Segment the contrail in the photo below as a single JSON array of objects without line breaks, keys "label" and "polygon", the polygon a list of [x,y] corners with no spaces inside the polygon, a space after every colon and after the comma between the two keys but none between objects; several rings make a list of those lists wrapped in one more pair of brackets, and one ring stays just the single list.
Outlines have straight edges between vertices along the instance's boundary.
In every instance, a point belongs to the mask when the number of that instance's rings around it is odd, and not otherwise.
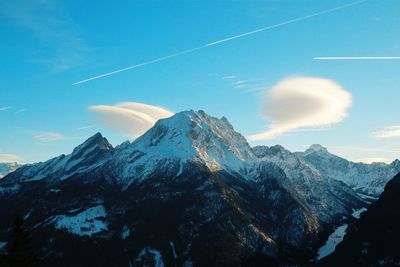
[{"label": "contrail", "polygon": [[365,2],[369,0],[360,0],[333,8],[325,10],[315,13],[299,17],[286,21],[251,31],[212,42],[195,48],[189,49],[179,52],[162,57],[141,63],[110,72],[99,75],[86,79],[73,83],[72,85],[82,84],[90,81],[104,77],[118,73],[148,65],[183,55],[195,52],[195,51],[210,47],[233,40],[255,34],[261,32],[298,22],[333,12],[356,5],[357,5]]},{"label": "contrail", "polygon": [[115,74],[121,72],[140,67],[158,62],[171,58],[190,53],[203,48],[205,47],[203,46],[201,47],[200,47],[189,49],[176,53],[166,56],[155,59],[138,64],[134,65],[121,69],[110,72],[96,76],[83,80],[74,83],[71,85],[75,85],[88,82],[92,80]]},{"label": "contrail", "polygon": [[314,57],[315,60],[400,60],[400,56],[340,56],[338,57]]}]

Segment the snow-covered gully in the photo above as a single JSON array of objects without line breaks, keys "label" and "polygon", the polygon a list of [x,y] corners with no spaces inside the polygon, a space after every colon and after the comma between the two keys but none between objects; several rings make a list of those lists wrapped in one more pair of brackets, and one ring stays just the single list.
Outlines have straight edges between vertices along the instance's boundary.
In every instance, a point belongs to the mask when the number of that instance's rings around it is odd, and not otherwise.
[{"label": "snow-covered gully", "polygon": [[[316,260],[318,261],[333,253],[334,252],[337,245],[342,242],[345,235],[348,227],[348,226],[347,222],[335,228],[334,232],[329,236],[327,240],[323,246],[319,248],[318,253]],[[352,214],[353,218],[359,219],[362,212],[366,211],[366,208],[362,208],[355,210]]]}]

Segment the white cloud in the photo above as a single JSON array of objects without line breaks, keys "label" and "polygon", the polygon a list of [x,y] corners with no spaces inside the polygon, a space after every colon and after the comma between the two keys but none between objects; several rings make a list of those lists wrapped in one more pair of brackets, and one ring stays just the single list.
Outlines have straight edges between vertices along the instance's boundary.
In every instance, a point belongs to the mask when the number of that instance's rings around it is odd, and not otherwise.
[{"label": "white cloud", "polygon": [[20,157],[14,154],[0,154],[0,162],[13,162],[20,161],[21,159]]},{"label": "white cloud", "polygon": [[9,106],[5,107],[0,107],[0,111],[4,111],[9,109],[12,107],[7,107]]},{"label": "white cloud", "polygon": [[252,141],[256,141],[273,138],[288,132],[305,127],[320,127],[335,124],[343,120],[347,115],[347,109],[351,106],[352,100],[351,94],[332,80],[314,77],[296,77],[286,79],[273,86],[271,90],[267,93],[263,104],[262,113],[262,117],[271,121],[272,123],[267,131],[247,137]]},{"label": "white cloud", "polygon": [[225,80],[231,80],[236,78],[236,76],[232,75],[227,75],[229,76],[224,76],[220,79]]},{"label": "white cloud", "polygon": [[35,131],[31,133],[33,133],[33,137],[37,142],[42,143],[48,143],[58,141],[66,138],[65,137],[65,136],[60,133],[54,132]]},{"label": "white cloud", "polygon": [[371,133],[372,136],[376,138],[387,138],[400,137],[400,125],[396,125],[392,126],[389,126],[384,129],[384,130]]},{"label": "white cloud", "polygon": [[20,109],[16,111],[15,114],[18,114],[26,111],[26,109]]},{"label": "white cloud", "polygon": [[365,163],[368,164],[382,162],[386,163],[390,163],[390,160],[385,159],[387,158],[376,157],[372,157],[370,158],[363,158],[355,160],[355,162]]},{"label": "white cloud", "polygon": [[107,105],[98,105],[90,106],[88,109],[96,114],[96,121],[101,125],[103,125],[128,135],[136,137],[142,134],[154,125],[157,120],[169,117],[174,114],[168,110],[161,107],[149,105],[141,103],[131,102],[124,102],[113,106]]},{"label": "white cloud", "polygon": [[85,125],[87,126],[78,127],[77,130],[83,130],[87,129],[92,128],[95,126],[93,125]]}]

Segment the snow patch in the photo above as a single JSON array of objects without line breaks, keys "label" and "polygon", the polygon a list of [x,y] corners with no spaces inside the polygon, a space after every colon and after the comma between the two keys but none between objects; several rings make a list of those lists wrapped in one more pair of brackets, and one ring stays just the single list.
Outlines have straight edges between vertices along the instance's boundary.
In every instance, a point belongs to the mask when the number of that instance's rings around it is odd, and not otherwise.
[{"label": "snow patch", "polygon": [[7,242],[0,242],[0,249],[2,249],[6,246]]},{"label": "snow patch", "polygon": [[320,248],[318,252],[317,261],[329,255],[334,252],[337,245],[341,242],[342,242],[348,226],[347,223],[336,228],[334,232],[328,237],[328,239],[325,244]]},{"label": "snow patch", "polygon": [[101,205],[87,209],[73,216],[61,215],[54,217],[53,221],[55,224],[56,229],[64,229],[73,234],[81,236],[91,236],[104,230],[107,230],[107,223],[102,220],[106,217],[105,208]]},{"label": "snow patch", "polygon": [[169,243],[172,249],[173,254],[175,259],[177,259],[177,256],[176,251],[174,245],[174,244],[171,240]]},{"label": "snow patch", "polygon": [[56,193],[60,192],[62,190],[58,189],[49,189],[49,192]]},{"label": "snow patch", "polygon": [[355,210],[353,211],[352,216],[357,219],[359,219],[361,214],[362,213],[368,209],[365,208],[360,208],[362,209]]},{"label": "snow patch", "polygon": [[30,209],[23,217],[24,220],[27,220],[29,218],[33,211],[33,209]]},{"label": "snow patch", "polygon": [[[145,247],[144,250],[143,248],[137,257],[136,260],[137,263],[141,263],[141,266],[146,267],[154,266],[155,267],[164,267],[164,263],[162,259],[162,257],[160,251],[153,249],[149,247]],[[149,260],[150,256],[152,258]]]},{"label": "snow patch", "polygon": [[193,262],[189,260],[188,260],[183,263],[183,267],[192,267],[193,266]]},{"label": "snow patch", "polygon": [[124,225],[123,230],[122,228],[121,236],[120,234],[121,239],[125,239],[130,236],[131,231],[130,230],[128,227],[129,226]]}]

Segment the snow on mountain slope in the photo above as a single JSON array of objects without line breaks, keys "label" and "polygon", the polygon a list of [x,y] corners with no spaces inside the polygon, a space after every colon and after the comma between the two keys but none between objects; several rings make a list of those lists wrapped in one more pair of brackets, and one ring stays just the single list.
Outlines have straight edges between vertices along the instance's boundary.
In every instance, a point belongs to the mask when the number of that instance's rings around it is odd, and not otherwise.
[{"label": "snow on mountain slope", "polygon": [[329,153],[328,150],[320,145],[313,145],[304,152],[297,152],[296,154],[309,164],[319,171],[322,175],[336,180],[343,181],[355,190],[368,195],[377,196],[382,192],[386,184],[396,173],[400,171],[400,164],[398,160],[395,160],[392,164],[378,163],[367,164],[363,163],[355,163]]},{"label": "snow on mountain slope", "polygon": [[170,118],[160,120],[148,131],[131,144],[127,144],[116,148],[116,152],[111,164],[115,170],[119,171],[115,174],[125,188],[135,179],[140,180],[148,176],[153,175],[156,170],[162,168],[168,176],[174,175],[179,176],[182,172],[186,162],[189,160],[206,165],[210,170],[215,171],[224,170],[230,173],[237,173],[245,177],[248,166],[252,165],[255,158],[251,148],[248,144],[243,136],[236,132],[225,118],[219,119],[208,116],[204,111],[185,111],[176,114]]},{"label": "snow on mountain slope", "polygon": [[[0,216],[11,217],[13,212],[6,206],[13,206],[24,213],[30,212],[29,225],[42,236],[41,243],[49,250],[58,250],[68,239],[88,241],[73,243],[85,247],[93,240],[111,248],[111,244],[118,244],[110,253],[110,260],[123,259],[125,265],[128,259],[133,263],[144,248],[149,248],[159,251],[165,265],[179,265],[174,261],[195,262],[201,266],[207,266],[216,259],[232,259],[231,255],[243,255],[252,256],[255,251],[273,259],[280,253],[296,257],[302,253],[311,253],[318,240],[320,231],[329,229],[339,216],[351,216],[352,211],[363,204],[355,192],[342,182],[324,176],[314,167],[296,154],[290,152],[279,146],[251,148],[243,136],[236,132],[225,118],[214,118],[201,111],[185,111],[159,121],[143,135],[133,142],[125,142],[114,148],[99,134],[94,135],[68,155],[62,155],[45,162],[24,166],[0,180],[0,201],[5,204],[0,207]],[[8,223],[0,220],[0,237],[7,235]],[[57,244],[49,243],[50,232],[60,236]],[[48,257],[67,266],[67,257],[58,259],[53,254]],[[242,262],[240,256],[233,259],[235,263]],[[87,254],[86,259],[93,259],[93,254]],[[74,253],[75,246],[65,253]],[[147,251],[154,261],[154,253]],[[129,256],[119,254],[129,251]],[[222,251],[231,251],[226,255]],[[174,249],[178,259],[174,257]]]},{"label": "snow on mountain slope", "polygon": [[324,222],[330,222],[339,214],[347,214],[351,211],[350,207],[360,205],[362,205],[362,199],[355,194],[352,190],[342,183],[338,182],[320,174],[320,172],[311,165],[306,162],[302,158],[278,145],[270,147],[262,146],[253,147],[253,150],[259,159],[275,163],[283,170],[287,178],[280,181],[284,187],[313,211],[311,212]]},{"label": "snow on mountain slope", "polygon": [[12,172],[19,168],[20,167],[24,165],[20,164],[19,164],[15,162],[0,162],[0,179],[7,175],[7,174]]},{"label": "snow on mountain slope", "polygon": [[75,174],[87,172],[99,166],[111,157],[112,145],[99,133],[97,133],[80,145],[74,149],[72,153],[68,155],[61,155],[48,161],[25,165],[18,169],[14,172],[7,176],[7,182],[23,182],[36,181],[44,179],[50,180],[54,179],[59,180],[63,180]]},{"label": "snow on mountain slope", "polygon": [[105,208],[101,205],[97,205],[99,206],[92,207],[86,210],[82,211],[77,214],[73,215],[58,215],[53,218],[51,222],[55,224],[56,229],[65,229],[71,233],[82,236],[90,236],[100,232],[107,229],[107,223],[103,219],[106,215]]},{"label": "snow on mountain slope", "polygon": [[112,174],[112,180],[126,189],[134,181],[139,181],[156,174],[160,169],[166,176],[178,176],[182,173],[188,160],[206,165],[211,171],[218,171],[223,170],[230,173],[238,174],[246,178],[248,167],[252,165],[255,157],[250,147],[243,136],[236,132],[225,118],[219,119],[208,116],[204,111],[186,111],[175,114],[172,118],[160,120],[148,131],[132,143],[126,142],[113,149],[106,139],[98,133],[79,146],[70,155],[62,155],[44,162],[23,166],[15,174],[8,177],[7,181],[14,182],[25,182],[43,180],[63,180],[76,174],[88,172],[99,167]]}]

